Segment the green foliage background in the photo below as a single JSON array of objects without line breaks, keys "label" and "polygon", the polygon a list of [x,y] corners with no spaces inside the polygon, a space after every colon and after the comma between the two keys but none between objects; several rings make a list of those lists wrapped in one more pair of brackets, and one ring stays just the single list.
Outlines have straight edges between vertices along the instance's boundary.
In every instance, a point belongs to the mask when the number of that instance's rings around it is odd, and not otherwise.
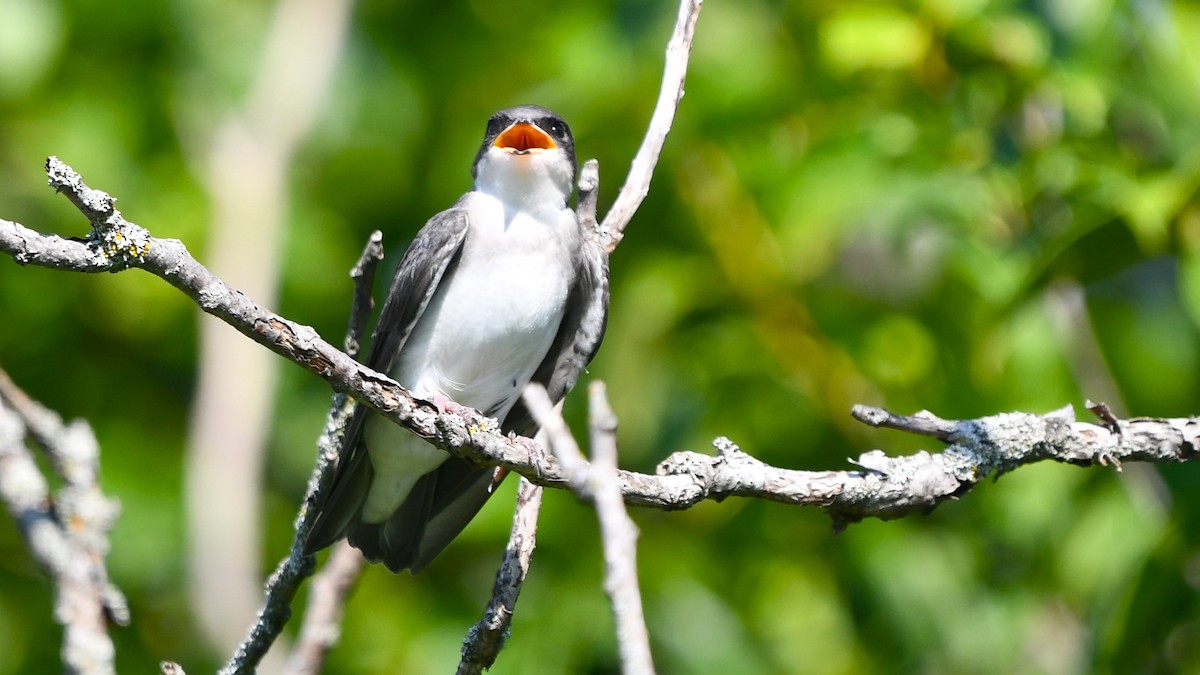
[{"label": "green foliage background", "polygon": [[[1200,4],[1162,0],[925,0],[909,2],[708,0],[699,27],[685,98],[647,200],[614,257],[611,330],[589,376],[606,380],[619,418],[623,466],[647,471],[674,449],[703,449],[721,433],[769,463],[798,468],[849,468],[845,458],[875,447],[901,453],[935,445],[853,424],[846,413],[854,401],[962,418],[1015,409],[1038,412],[1103,397],[1123,414],[1177,416],[1200,413]],[[1200,670],[1200,515],[1198,466],[1085,470],[1047,465],[1024,468],[922,518],[862,523],[835,537],[821,512],[737,499],[677,513],[639,511],[641,575],[656,658],[663,673],[794,672],[1159,672]],[[281,312],[339,341],[351,287],[346,274],[370,229],[383,229],[393,262],[417,227],[469,187],[469,165],[488,114],[503,106],[534,101],[560,111],[572,125],[581,157],[601,160],[603,210],[615,193],[652,110],[675,4],[659,0],[364,2],[357,6],[346,53],[319,129],[293,164]],[[41,161],[58,154],[157,236],[181,238],[203,262],[210,207],[180,140],[189,119],[221,116],[244,93],[272,2],[0,0],[0,216],[64,235],[84,235],[86,222],[44,186]],[[114,534],[109,569],[132,601],[133,626],[115,631],[121,672],[148,672],[163,658],[203,673],[224,658],[197,638],[185,599],[180,458],[195,375],[197,308],[161,281],[137,271],[114,276],[73,275],[0,262],[0,362],[36,399],[94,425],[103,448],[105,488],[125,506]],[[369,569],[352,601],[330,673],[447,672],[486,599],[510,518],[512,483],[430,570],[414,578]],[[548,492],[534,568],[495,673],[613,672],[617,661],[592,513],[567,493]],[[318,379],[286,366],[279,388],[264,516],[270,525],[264,575],[285,552],[329,393]],[[51,593],[7,518],[0,521],[0,674],[58,671]]]}]

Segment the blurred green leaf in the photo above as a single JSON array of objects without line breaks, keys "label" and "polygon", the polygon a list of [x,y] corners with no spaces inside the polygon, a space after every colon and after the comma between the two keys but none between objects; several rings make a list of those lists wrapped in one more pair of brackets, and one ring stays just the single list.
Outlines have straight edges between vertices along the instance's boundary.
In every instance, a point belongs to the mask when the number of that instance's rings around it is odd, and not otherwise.
[{"label": "blurred green leaf", "polygon": [[845,8],[826,18],[821,27],[821,44],[824,57],[834,71],[849,73],[866,68],[898,69],[914,67],[924,58],[930,44],[930,33],[917,19],[900,10],[883,5],[859,5]]}]

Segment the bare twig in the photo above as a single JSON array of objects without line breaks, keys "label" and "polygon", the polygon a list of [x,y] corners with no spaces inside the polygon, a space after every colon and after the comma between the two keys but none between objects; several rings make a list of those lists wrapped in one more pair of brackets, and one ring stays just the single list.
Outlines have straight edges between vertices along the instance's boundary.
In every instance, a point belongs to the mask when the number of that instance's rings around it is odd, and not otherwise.
[{"label": "bare twig", "polygon": [[[120,507],[102,494],[99,488],[99,449],[93,432],[80,420],[64,426],[58,415],[31,400],[0,370],[0,497],[17,524],[34,558],[53,581],[56,593],[54,618],[64,627],[62,657],[65,673],[98,674],[114,673],[114,645],[107,632],[109,620],[124,626],[129,620],[129,609],[121,592],[111,584],[103,561],[108,548],[108,533]],[[43,448],[66,485],[52,496],[47,482],[25,444],[26,436]]]},{"label": "bare twig", "polygon": [[939,439],[945,442],[951,442],[956,429],[954,423],[943,420],[925,411],[909,416],[898,415],[882,408],[862,405],[857,405],[852,410],[852,416],[859,421],[872,427],[898,429]]},{"label": "bare twig", "polygon": [[607,400],[603,383],[595,380],[589,387],[590,435],[594,461],[588,464],[560,414],[552,404],[544,388],[536,384],[528,385],[523,395],[527,407],[545,431],[550,448],[563,465],[570,480],[571,491],[595,505],[601,529],[606,567],[605,587],[611,601],[621,655],[622,671],[627,674],[650,675],[654,670],[637,578],[636,559],[637,529],[625,510],[618,477],[616,441],[616,419]]},{"label": "bare twig", "polygon": [[601,225],[601,230],[607,232],[609,239],[606,249],[611,253],[623,238],[625,229],[648,192],[653,172],[683,95],[688,63],[696,25],[703,0],[682,0],[675,25],[666,50],[666,58],[659,96],[644,139],[631,165],[626,180]]},{"label": "bare twig", "polygon": [[587,461],[554,403],[550,399],[544,387],[540,383],[532,382],[527,384],[523,392],[523,401],[538,424],[545,436],[546,443],[561,466],[561,473],[566,477],[567,487],[572,489],[586,482]]},{"label": "bare twig", "polygon": [[341,637],[340,625],[345,601],[355,585],[365,564],[365,560],[357,549],[352,548],[347,541],[342,540],[333,549],[326,563],[313,579],[299,634],[284,670],[285,675],[315,675],[322,671],[328,653]]},{"label": "bare twig", "polygon": [[464,641],[461,660],[457,670],[458,675],[476,675],[491,667],[507,639],[512,618],[521,589],[528,572],[536,540],[537,521],[542,501],[543,488],[522,477],[519,485],[511,532],[503,560],[497,573],[491,598],[483,616],[470,630]]},{"label": "bare twig", "polygon": [[599,186],[599,165],[597,160],[589,159],[583,164],[578,181],[579,194],[578,205],[576,210],[581,225],[585,231],[596,233],[599,227],[596,214]]},{"label": "bare twig", "polygon": [[373,287],[375,275],[378,265],[384,257],[381,231],[375,230],[371,235],[350,275],[354,283],[354,292],[350,316],[350,322],[344,342],[344,350],[352,357],[357,358],[361,348],[361,337],[366,334],[366,327],[374,307],[373,294]]},{"label": "bare twig", "polygon": [[[339,627],[344,603],[357,581],[365,562],[359,552],[343,541],[333,549],[326,563],[314,577],[308,603],[297,639],[283,672],[295,675],[320,672],[327,654],[341,636]],[[382,233],[373,231],[350,275],[354,282],[353,302],[344,343],[347,354],[357,358],[373,305],[372,291],[379,262],[383,259]],[[297,535],[292,545],[294,554],[302,535],[312,524],[303,517],[309,512],[318,492],[328,488],[340,440],[337,446],[322,446],[305,501],[305,507],[297,523]],[[339,411],[336,424],[343,425],[354,407],[343,393],[334,395],[331,411]]]},{"label": "bare twig", "polygon": [[617,446],[616,439],[617,419],[609,404],[603,381],[592,381],[589,386],[590,435],[593,463],[589,472],[589,484],[600,522],[606,567],[605,587],[611,599],[624,673],[628,675],[648,675],[654,673],[654,668],[637,575],[636,548],[638,530],[626,511],[618,478]]}]

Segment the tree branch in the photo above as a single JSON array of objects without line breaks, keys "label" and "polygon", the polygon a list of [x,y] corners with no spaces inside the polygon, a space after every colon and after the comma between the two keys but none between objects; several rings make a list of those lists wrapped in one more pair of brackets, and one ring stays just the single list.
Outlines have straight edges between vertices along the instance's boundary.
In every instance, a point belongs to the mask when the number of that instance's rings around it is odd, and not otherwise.
[{"label": "tree branch", "polygon": [[593,462],[588,472],[588,488],[597,511],[601,529],[606,567],[605,588],[611,600],[624,674],[629,675],[651,675],[655,672],[637,574],[637,549],[638,529],[626,511],[618,478],[617,443],[616,439],[617,419],[607,399],[604,382],[594,380],[589,387],[589,428]]},{"label": "tree branch", "polygon": [[[58,415],[31,400],[0,369],[0,497],[15,520],[35,560],[52,579],[56,593],[54,618],[64,627],[62,658],[65,672],[101,675],[114,672],[114,645],[107,632],[108,621],[127,626],[130,614],[124,596],[110,581],[103,561],[108,549],[108,533],[120,509],[116,502],[105,497],[99,489],[99,449],[94,435],[86,423],[79,421],[64,425]],[[44,449],[56,473],[66,482],[52,497],[47,482],[25,444],[26,436]]]},{"label": "tree branch", "polygon": [[684,84],[696,25],[703,0],[681,0],[675,25],[667,46],[663,78],[658,99],[643,141],[630,167],[626,180],[601,225],[601,231],[607,233],[608,241],[606,248],[611,254],[623,238],[624,231],[637,209],[648,194],[651,178],[684,92]]},{"label": "tree branch", "polygon": [[384,249],[382,243],[382,234],[378,229],[371,233],[358,261],[352,269],[350,275],[354,283],[354,291],[349,323],[344,341],[344,351],[352,357],[357,358],[361,349],[361,341],[366,332],[366,328],[374,306],[373,287],[378,265],[384,258]]},{"label": "tree branch", "polygon": [[[623,496],[628,504],[664,509],[685,509],[705,499],[719,500],[732,496],[763,498],[790,504],[822,506],[841,524],[870,516],[887,518],[927,510],[940,501],[957,496],[987,474],[1007,471],[1021,464],[1046,459],[1085,465],[1109,460],[1171,462],[1186,460],[1195,455],[1197,423],[1190,419],[1161,420],[1140,418],[1122,422],[1120,435],[1102,426],[1075,422],[1073,411],[1068,408],[1043,416],[1015,412],[954,424],[953,445],[942,454],[888,458],[877,450],[858,458],[865,471],[805,472],[772,467],[755,460],[726,439],[716,439],[716,457],[690,452],[676,453],[659,465],[656,475],[619,471]],[[65,193],[93,221],[93,232],[84,242],[45,236],[12,222],[0,220],[0,249],[24,264],[92,272],[138,267],[160,276],[195,300],[204,310],[225,320],[247,336],[313,373],[385,417],[409,429],[449,453],[483,465],[500,466],[519,473],[539,485],[562,488],[569,482],[561,464],[529,439],[510,438],[501,433],[496,422],[475,411],[439,413],[433,405],[417,399],[385,375],[365,367],[320,338],[314,330],[263,309],[222,282],[191,257],[179,241],[153,238],[143,229],[126,221],[111,205],[111,197],[90,190],[70,168],[52,157],[48,165],[52,185]],[[878,409],[859,408],[859,416],[868,422]]]},{"label": "tree branch", "polygon": [[345,601],[355,586],[366,561],[359,551],[343,540],[334,546],[326,563],[314,577],[310,587],[309,598],[303,616],[303,621],[295,644],[283,672],[287,675],[315,675],[321,672],[329,651],[339,640],[341,632],[340,627]]},{"label": "tree branch", "polygon": [[546,434],[551,449],[570,477],[570,489],[581,498],[594,504],[600,524],[606,565],[605,588],[610,598],[621,656],[622,672],[631,675],[653,675],[654,670],[637,577],[636,554],[637,529],[625,510],[617,475],[616,418],[607,400],[603,383],[595,380],[589,387],[590,435],[594,461],[589,465],[556,407],[551,402],[544,388],[536,384],[529,384],[523,393],[526,405]]},{"label": "tree branch", "polygon": [[483,616],[469,631],[464,643],[461,660],[457,670],[457,675],[477,675],[491,667],[507,639],[512,618],[521,589],[529,570],[532,554],[536,544],[537,521],[540,511],[543,489],[522,477],[519,485],[513,523],[504,557],[496,576],[492,596]]},{"label": "tree branch", "polygon": [[[340,637],[340,624],[344,603],[357,581],[365,562],[360,553],[343,541],[337,545],[320,571],[316,573],[297,640],[283,672],[296,675],[320,672],[328,652]],[[377,230],[372,232],[350,275],[354,282],[354,292],[348,327],[344,340],[345,351],[349,356],[357,358],[374,303],[372,291],[379,262],[383,259],[382,233]],[[337,425],[338,447],[322,447],[296,527],[296,534],[289,557],[296,554],[311,523],[307,516],[319,493],[328,488],[333,476],[332,470],[341,451],[341,437],[353,407],[343,394],[336,394],[333,400],[326,426]]]}]

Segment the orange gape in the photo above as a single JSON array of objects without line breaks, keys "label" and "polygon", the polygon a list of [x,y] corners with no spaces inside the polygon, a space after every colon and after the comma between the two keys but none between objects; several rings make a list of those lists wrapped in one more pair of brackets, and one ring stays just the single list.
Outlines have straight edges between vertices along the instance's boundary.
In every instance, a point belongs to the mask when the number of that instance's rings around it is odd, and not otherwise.
[{"label": "orange gape", "polygon": [[524,123],[518,123],[508,129],[498,137],[494,143],[494,147],[510,149],[520,152],[525,152],[531,149],[551,149],[558,147],[550,136],[532,124]]}]

